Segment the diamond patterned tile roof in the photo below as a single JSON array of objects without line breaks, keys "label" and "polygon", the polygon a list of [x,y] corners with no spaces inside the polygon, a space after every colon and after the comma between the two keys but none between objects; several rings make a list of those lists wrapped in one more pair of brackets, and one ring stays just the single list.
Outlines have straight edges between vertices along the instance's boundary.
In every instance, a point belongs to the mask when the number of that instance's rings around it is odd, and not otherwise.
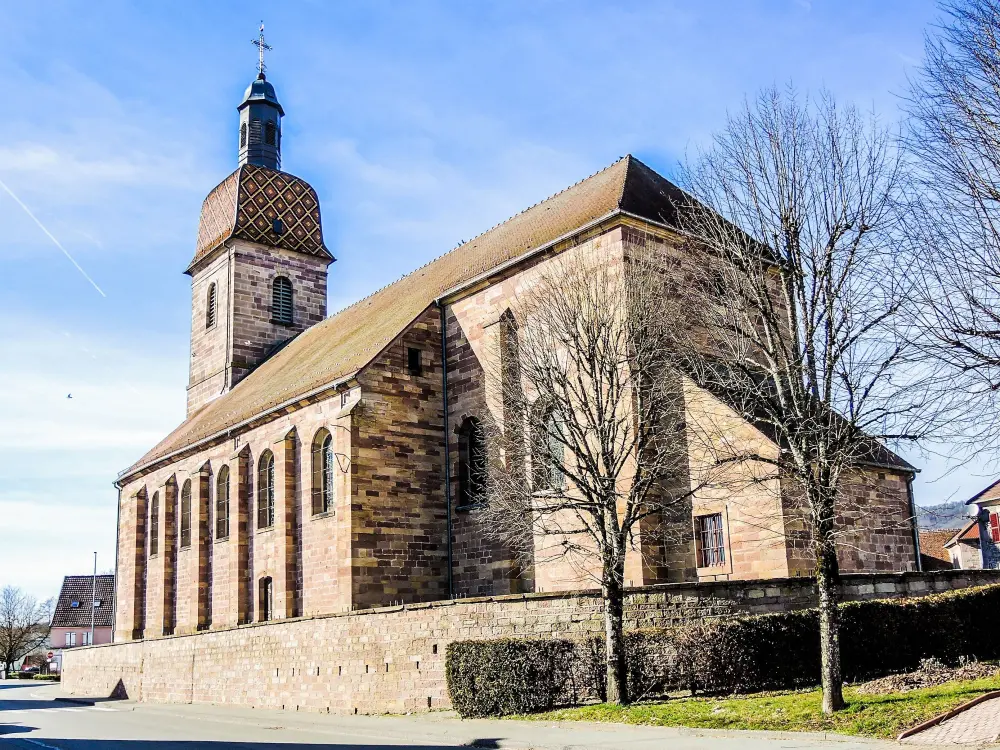
[{"label": "diamond patterned tile roof", "polygon": [[[531,250],[568,235],[597,220],[622,211],[665,224],[675,223],[674,204],[683,195],[680,189],[632,156],[626,156],[594,175],[533,206],[301,333],[226,393],[198,410],[120,476],[124,479],[137,470],[171,454],[354,373],[370,362],[431,304],[445,292]],[[216,191],[229,189],[224,182]]]},{"label": "diamond patterned tile roof", "polygon": [[[188,272],[222,243],[231,238],[237,238],[308,254],[332,258],[323,241],[318,197],[312,187],[302,179],[288,173],[257,165],[244,164],[209,193],[202,205],[195,255],[188,267]],[[281,234],[275,231],[275,219],[281,220]]]}]

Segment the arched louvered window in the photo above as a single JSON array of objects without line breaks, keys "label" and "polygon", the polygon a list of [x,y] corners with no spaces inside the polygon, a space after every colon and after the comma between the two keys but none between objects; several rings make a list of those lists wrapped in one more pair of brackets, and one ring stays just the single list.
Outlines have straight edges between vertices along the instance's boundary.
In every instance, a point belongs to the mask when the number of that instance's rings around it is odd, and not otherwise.
[{"label": "arched louvered window", "polygon": [[253,119],[250,121],[249,132],[249,141],[251,145],[260,144],[262,139],[262,123],[260,119]]},{"label": "arched louvered window", "polygon": [[480,499],[486,487],[487,471],[486,448],[483,428],[479,420],[474,417],[467,417],[463,421],[459,430],[459,473],[460,491],[459,502],[462,507],[472,506]]},{"label": "arched louvered window", "polygon": [[273,146],[276,145],[276,124],[272,121],[268,121],[265,125],[265,144]]},{"label": "arched louvered window", "polygon": [[159,513],[159,491],[153,493],[150,506],[149,543],[149,555],[152,557],[158,554]]},{"label": "arched louvered window", "polygon": [[272,452],[268,450],[262,454],[258,464],[257,491],[257,522],[258,528],[266,528],[274,525],[274,460]]},{"label": "arched louvered window", "polygon": [[240,128],[240,148],[246,147],[247,143],[247,124],[243,123]]},{"label": "arched louvered window", "polygon": [[220,470],[217,478],[216,487],[216,539],[226,539],[229,535],[229,497],[230,493],[229,482],[229,470],[228,466],[223,466]]},{"label": "arched louvered window", "polygon": [[206,329],[213,327],[216,323],[217,305],[217,288],[214,282],[209,285],[206,304]]},{"label": "arched louvered window", "polygon": [[293,292],[291,282],[287,277],[281,276],[276,276],[273,282],[272,289],[272,320],[277,323],[287,325],[293,324]]},{"label": "arched louvered window", "polygon": [[186,480],[182,488],[180,502],[180,545],[182,549],[191,545],[192,497],[192,489],[191,480]]},{"label": "arched louvered window", "polygon": [[313,478],[313,493],[312,510],[313,514],[327,513],[334,509],[335,497],[335,461],[332,434],[324,428],[317,432],[313,442],[312,456]]}]

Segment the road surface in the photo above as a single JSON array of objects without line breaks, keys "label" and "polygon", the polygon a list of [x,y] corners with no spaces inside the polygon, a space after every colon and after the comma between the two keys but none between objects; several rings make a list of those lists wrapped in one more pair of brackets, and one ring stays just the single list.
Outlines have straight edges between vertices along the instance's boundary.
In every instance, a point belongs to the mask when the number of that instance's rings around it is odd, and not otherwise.
[{"label": "road surface", "polygon": [[705,731],[599,724],[474,720],[462,721],[449,712],[394,717],[341,716],[202,705],[152,704],[105,700],[68,702],[58,686],[34,681],[0,680],[0,750],[308,750],[379,750],[394,748],[445,749],[459,747],[503,748],[526,750],[762,750],[779,748],[849,750],[881,750],[899,745],[839,737]]}]

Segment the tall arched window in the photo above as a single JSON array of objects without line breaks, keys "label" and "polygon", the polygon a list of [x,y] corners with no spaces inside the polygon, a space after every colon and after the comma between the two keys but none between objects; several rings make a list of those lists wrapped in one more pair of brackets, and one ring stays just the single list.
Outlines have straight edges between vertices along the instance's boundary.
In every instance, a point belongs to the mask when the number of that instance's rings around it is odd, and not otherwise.
[{"label": "tall arched window", "polygon": [[287,325],[293,323],[293,294],[292,285],[289,279],[284,276],[276,276],[272,285],[272,318],[274,322]]},{"label": "tall arched window", "polygon": [[156,556],[158,552],[159,516],[159,493],[158,491],[153,494],[150,504],[150,522],[149,527],[150,531],[149,550],[150,556]]},{"label": "tall arched window", "polygon": [[487,471],[487,462],[484,432],[480,421],[474,417],[468,417],[463,420],[459,430],[459,480],[460,484],[459,503],[462,507],[472,506],[479,500],[486,487]]},{"label": "tall arched window", "polygon": [[532,449],[533,489],[537,491],[553,491],[565,489],[564,456],[564,446],[560,436],[562,432],[557,414],[553,408],[538,404],[533,422]]},{"label": "tall arched window", "polygon": [[262,128],[262,124],[261,120],[255,118],[250,121],[249,138],[250,145],[261,144]]},{"label": "tall arched window", "polygon": [[192,497],[192,489],[191,480],[186,480],[182,488],[180,500],[180,545],[182,549],[191,545]]},{"label": "tall arched window", "polygon": [[217,300],[217,292],[216,285],[213,281],[209,286],[207,294],[206,307],[206,329],[214,326],[216,322]]},{"label": "tall arched window", "polygon": [[313,441],[312,456],[313,487],[312,492],[312,510],[313,514],[327,513],[334,509],[335,475],[335,461],[332,434],[324,428],[318,431]]},{"label": "tall arched window", "polygon": [[265,144],[273,146],[276,144],[276,127],[274,121],[268,121],[265,125]]},{"label": "tall arched window", "polygon": [[229,535],[230,492],[229,481],[229,470],[228,466],[222,466],[219,472],[216,483],[216,539],[226,539]]},{"label": "tall arched window", "polygon": [[266,450],[261,456],[258,463],[257,482],[257,512],[258,528],[265,528],[274,525],[274,459],[271,450]]},{"label": "tall arched window", "polygon": [[247,143],[247,124],[243,123],[240,128],[240,148],[246,147]]}]

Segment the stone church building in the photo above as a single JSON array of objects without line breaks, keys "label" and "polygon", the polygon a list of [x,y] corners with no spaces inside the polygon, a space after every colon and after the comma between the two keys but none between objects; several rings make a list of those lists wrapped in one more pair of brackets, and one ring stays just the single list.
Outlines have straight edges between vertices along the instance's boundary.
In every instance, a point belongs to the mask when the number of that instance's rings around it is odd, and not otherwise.
[{"label": "stone church building", "polygon": [[[487,347],[522,283],[557,255],[598,249],[612,257],[629,242],[678,243],[672,208],[679,189],[631,155],[504,222],[332,316],[327,317],[327,274],[334,257],[324,240],[318,195],[307,182],[281,169],[282,107],[262,72],[239,103],[238,168],[211,191],[203,203],[195,251],[186,270],[192,285],[190,370],[185,421],[118,477],[120,491],[115,637],[119,641],[226,628],[246,623],[463,597],[577,589],[589,585],[566,566],[540,564],[524,570],[510,552],[487,540],[468,506],[469,459],[481,438],[474,426],[486,410]],[[678,581],[775,578],[810,574],[811,564],[785,518],[780,498],[708,496],[692,501],[688,543],[669,561],[657,539],[642,538],[626,573],[632,586]],[[852,487],[869,512],[845,520],[850,540],[841,556],[845,572],[914,571],[918,558],[910,486],[914,468],[886,451]],[[767,518],[780,542],[763,545],[760,518]],[[750,424],[735,427],[766,441]]]}]

